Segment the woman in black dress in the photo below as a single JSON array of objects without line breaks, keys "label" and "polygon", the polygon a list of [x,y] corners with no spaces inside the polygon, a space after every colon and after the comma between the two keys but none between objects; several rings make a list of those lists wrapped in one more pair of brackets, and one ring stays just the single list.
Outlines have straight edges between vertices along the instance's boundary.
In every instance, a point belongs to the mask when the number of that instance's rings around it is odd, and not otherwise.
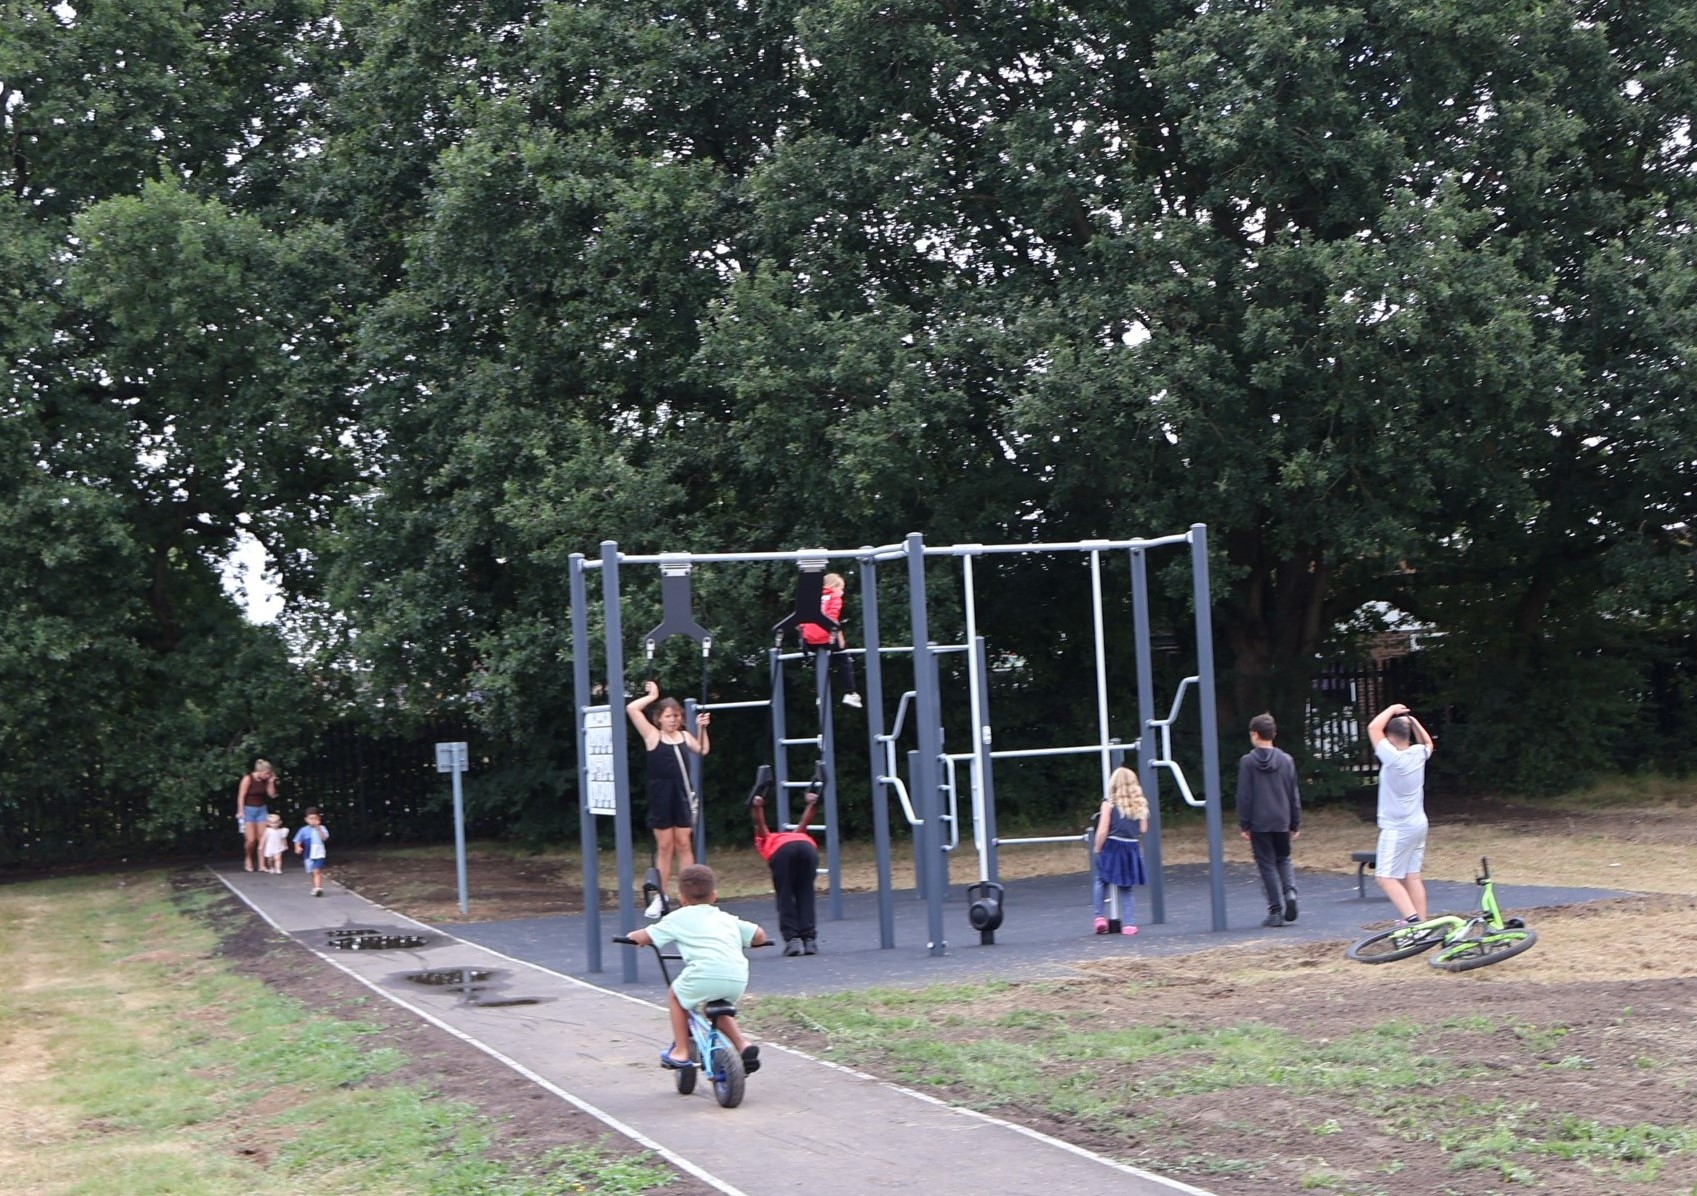
[{"label": "woman in black dress", "polygon": [[668,879],[675,856],[679,871],[694,863],[693,832],[697,814],[697,799],[689,779],[686,752],[705,757],[710,752],[709,728],[711,713],[701,712],[697,717],[697,731],[694,735],[684,729],[684,709],[675,698],[661,698],[657,682],[647,681],[644,695],[627,704],[627,714],[647,749],[647,820],[656,842],[656,863],[662,886],[670,888]]}]

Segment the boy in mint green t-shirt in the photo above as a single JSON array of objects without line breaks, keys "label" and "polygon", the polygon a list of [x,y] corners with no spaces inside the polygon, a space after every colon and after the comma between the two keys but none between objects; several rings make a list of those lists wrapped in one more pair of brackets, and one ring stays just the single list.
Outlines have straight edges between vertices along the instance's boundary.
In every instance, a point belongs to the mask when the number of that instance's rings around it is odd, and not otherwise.
[{"label": "boy in mint green t-shirt", "polygon": [[[674,1069],[693,1065],[686,1049],[690,1040],[687,1010],[713,1000],[738,1001],[746,989],[749,971],[743,948],[764,945],[768,940],[762,928],[717,908],[716,875],[705,865],[689,865],[679,873],[681,907],[649,927],[628,932],[627,937],[640,945],[675,946],[685,965],[670,985],[668,1006],[673,1037],[672,1047],[661,1052],[661,1065]],[[747,1042],[733,1016],[719,1017],[718,1026],[742,1056],[747,1074],[759,1069],[758,1047]]]}]

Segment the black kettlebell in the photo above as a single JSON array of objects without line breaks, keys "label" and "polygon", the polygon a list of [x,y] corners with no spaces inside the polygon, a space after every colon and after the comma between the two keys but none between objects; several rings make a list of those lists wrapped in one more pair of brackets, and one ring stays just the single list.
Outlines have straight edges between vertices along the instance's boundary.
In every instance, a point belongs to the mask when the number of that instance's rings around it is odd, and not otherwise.
[{"label": "black kettlebell", "polygon": [[989,934],[999,927],[1003,920],[1003,887],[995,882],[981,881],[968,887],[967,894],[970,903],[968,911],[971,926],[982,934]]}]

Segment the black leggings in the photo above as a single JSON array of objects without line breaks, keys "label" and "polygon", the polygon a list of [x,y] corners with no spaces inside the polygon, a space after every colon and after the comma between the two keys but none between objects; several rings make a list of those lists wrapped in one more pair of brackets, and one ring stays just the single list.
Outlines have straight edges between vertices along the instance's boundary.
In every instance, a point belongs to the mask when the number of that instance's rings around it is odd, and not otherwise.
[{"label": "black leggings", "polygon": [[793,841],[776,848],[768,862],[774,885],[781,937],[786,942],[794,939],[811,940],[816,939],[815,887],[819,857],[817,847],[811,843]]},{"label": "black leggings", "polygon": [[829,663],[834,683],[843,694],[858,693],[859,689],[853,655],[846,650],[836,649],[828,645],[812,646],[816,652],[829,653],[830,659]]}]

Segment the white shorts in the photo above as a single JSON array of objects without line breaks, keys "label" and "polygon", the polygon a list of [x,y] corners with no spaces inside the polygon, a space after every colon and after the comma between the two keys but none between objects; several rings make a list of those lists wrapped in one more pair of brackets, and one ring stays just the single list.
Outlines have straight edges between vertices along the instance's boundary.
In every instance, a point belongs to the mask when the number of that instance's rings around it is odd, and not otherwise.
[{"label": "white shorts", "polygon": [[1429,826],[1424,821],[1416,826],[1381,829],[1377,844],[1375,872],[1377,876],[1400,880],[1412,874],[1417,876],[1422,870]]}]

